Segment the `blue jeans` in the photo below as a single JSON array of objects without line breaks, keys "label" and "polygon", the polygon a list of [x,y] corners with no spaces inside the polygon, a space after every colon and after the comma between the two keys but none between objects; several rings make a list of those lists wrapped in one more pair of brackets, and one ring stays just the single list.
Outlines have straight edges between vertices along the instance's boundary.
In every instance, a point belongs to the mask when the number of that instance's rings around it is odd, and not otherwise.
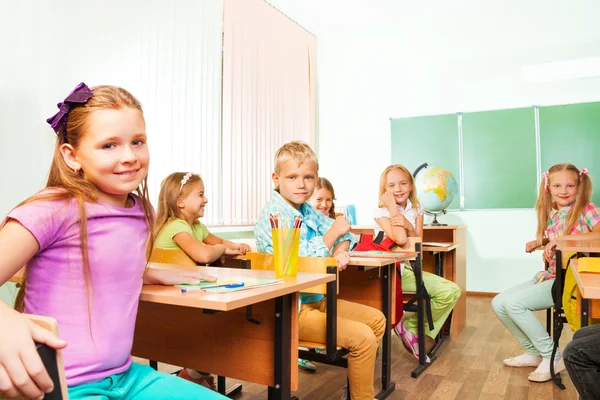
[{"label": "blue jeans", "polygon": [[85,399],[104,400],[128,400],[132,399],[139,400],[194,400],[198,399],[215,400],[228,399],[218,393],[204,387],[177,377],[156,371],[148,366],[132,363],[129,369],[122,373],[112,375],[98,382],[84,384],[68,388],[69,398],[73,400]]},{"label": "blue jeans", "polygon": [[565,348],[563,357],[566,368],[579,394],[583,400],[591,400],[600,399],[600,386],[598,383],[600,380],[600,325],[596,325],[582,328],[575,333],[572,340]]},{"label": "blue jeans", "polygon": [[[492,300],[492,307],[498,317],[520,343],[527,353],[534,356],[541,356],[545,359],[551,359],[553,347],[553,341],[542,324],[533,311],[546,310],[554,305],[551,291],[554,279],[550,279],[540,283],[536,284],[531,280],[518,285],[499,294]],[[555,359],[561,354],[557,351]]]}]

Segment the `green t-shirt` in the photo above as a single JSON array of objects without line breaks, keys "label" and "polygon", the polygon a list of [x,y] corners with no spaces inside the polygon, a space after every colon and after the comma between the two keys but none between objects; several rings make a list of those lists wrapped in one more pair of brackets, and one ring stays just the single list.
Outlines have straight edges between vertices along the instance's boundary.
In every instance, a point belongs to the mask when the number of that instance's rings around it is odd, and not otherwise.
[{"label": "green t-shirt", "polygon": [[164,249],[169,249],[182,250],[173,239],[174,236],[180,233],[185,232],[189,233],[197,240],[202,242],[209,234],[209,232],[205,225],[198,221],[193,225],[193,228],[189,226],[187,222],[181,219],[175,219],[163,226],[158,235],[155,242],[155,248]]}]

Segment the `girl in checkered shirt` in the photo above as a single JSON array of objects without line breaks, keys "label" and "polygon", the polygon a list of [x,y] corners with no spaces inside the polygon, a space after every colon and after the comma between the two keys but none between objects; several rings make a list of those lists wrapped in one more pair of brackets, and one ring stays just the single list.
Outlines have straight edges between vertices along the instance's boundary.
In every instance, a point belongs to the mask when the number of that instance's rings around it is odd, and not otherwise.
[{"label": "girl in checkered shirt", "polygon": [[[600,209],[591,202],[592,184],[586,168],[581,170],[569,163],[562,163],[553,166],[543,174],[536,206],[538,221],[536,240],[526,243],[526,251],[531,252],[540,246],[544,246],[543,259],[550,266],[548,270],[538,272],[534,279],[520,284],[499,294],[493,299],[492,304],[495,313],[516,338],[525,350],[524,354],[504,360],[505,365],[511,367],[538,367],[527,378],[534,382],[544,382],[551,379],[550,368],[553,341],[542,324],[533,311],[544,310],[554,306],[551,289],[555,278],[555,267],[556,238],[565,235],[600,231]],[[555,373],[565,370],[561,354],[557,352],[554,362]]]}]

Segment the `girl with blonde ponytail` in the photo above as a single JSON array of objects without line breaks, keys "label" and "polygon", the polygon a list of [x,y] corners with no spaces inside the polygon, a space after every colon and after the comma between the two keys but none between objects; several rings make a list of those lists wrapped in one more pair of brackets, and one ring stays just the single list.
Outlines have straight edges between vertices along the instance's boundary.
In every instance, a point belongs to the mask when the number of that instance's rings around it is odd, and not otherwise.
[{"label": "girl with blonde ponytail", "polygon": [[526,244],[526,251],[531,252],[544,245],[543,260],[549,263],[548,270],[538,272],[532,280],[520,284],[497,295],[492,302],[492,306],[497,316],[511,332],[525,350],[524,354],[504,360],[505,365],[511,367],[537,367],[527,378],[534,382],[544,382],[551,379],[550,363],[554,361],[554,371],[557,373],[566,369],[559,351],[552,361],[553,341],[540,321],[533,312],[553,307],[552,288],[556,272],[555,254],[556,250],[556,238],[561,236],[600,231],[600,209],[591,202],[592,184],[588,170],[584,168],[580,170],[571,163],[562,163],[553,166],[547,171],[543,173],[536,208],[538,220],[536,238]]}]

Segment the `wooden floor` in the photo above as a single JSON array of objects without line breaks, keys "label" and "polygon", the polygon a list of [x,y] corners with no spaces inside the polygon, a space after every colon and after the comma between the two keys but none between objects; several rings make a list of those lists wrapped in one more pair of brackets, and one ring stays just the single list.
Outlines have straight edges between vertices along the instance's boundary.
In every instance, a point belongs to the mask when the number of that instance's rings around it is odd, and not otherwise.
[{"label": "wooden floor", "polygon": [[[507,368],[502,363],[503,359],[523,353],[518,343],[496,317],[491,308],[491,298],[469,297],[467,301],[467,324],[460,337],[453,341],[447,339],[440,350],[439,357],[418,379],[411,378],[410,374],[417,361],[405,351],[399,339],[394,336],[392,342],[392,378],[396,385],[396,389],[387,399],[438,399],[442,400],[499,399],[519,400],[534,399],[544,400],[559,399],[578,399],[577,394],[566,372],[562,372],[563,382],[567,388],[564,392],[551,383],[530,383],[527,379],[527,375],[534,368]],[[346,380],[345,369],[318,364],[318,371],[314,373],[300,371],[299,380],[300,391],[293,393],[301,399],[318,400],[340,399]],[[267,399],[267,387],[243,382],[243,392],[234,399],[242,400]],[[566,325],[561,340],[561,349],[571,339],[572,333]],[[159,369],[166,372],[172,372],[174,367],[160,363]],[[380,367],[376,371],[376,392],[380,385]],[[545,318],[545,313],[539,313],[539,318]],[[239,382],[228,379],[228,383]]]}]

